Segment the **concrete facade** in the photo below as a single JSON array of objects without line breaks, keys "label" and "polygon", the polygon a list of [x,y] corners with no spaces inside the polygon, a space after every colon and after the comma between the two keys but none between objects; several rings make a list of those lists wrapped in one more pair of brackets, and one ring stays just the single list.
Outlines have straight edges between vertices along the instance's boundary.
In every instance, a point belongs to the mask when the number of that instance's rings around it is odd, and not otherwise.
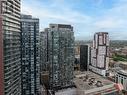
[{"label": "concrete facade", "polygon": [[20,56],[21,52],[20,49],[21,45],[20,38],[21,37],[20,34],[21,33],[20,28],[20,0],[0,0],[0,95],[13,95],[11,94],[17,95],[21,95],[21,77],[20,79],[21,71],[21,61]]}]

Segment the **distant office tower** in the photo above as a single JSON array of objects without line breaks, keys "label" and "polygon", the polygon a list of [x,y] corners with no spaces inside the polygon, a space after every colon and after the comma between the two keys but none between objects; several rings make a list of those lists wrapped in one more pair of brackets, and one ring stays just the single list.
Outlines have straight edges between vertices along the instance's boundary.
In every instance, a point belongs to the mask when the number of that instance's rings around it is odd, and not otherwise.
[{"label": "distant office tower", "polygon": [[39,60],[39,19],[37,18],[32,18],[32,16],[30,15],[21,15],[21,24],[22,40],[21,38],[22,42],[21,51],[22,51],[21,60],[21,64],[22,62],[21,67],[22,67],[21,69],[21,73],[22,79],[21,77],[22,86],[21,84],[22,91],[22,95],[37,95],[38,91],[39,91],[40,81],[39,77],[40,75],[39,68],[40,70],[39,62],[40,58]]},{"label": "distant office tower", "polygon": [[106,71],[108,70],[109,58],[109,36],[107,32],[99,32],[94,35],[93,46],[91,50],[91,61],[90,68],[92,71],[104,76],[106,76]]},{"label": "distant office tower", "polygon": [[57,24],[50,24],[50,28],[48,30],[48,59],[50,66],[49,72],[50,76],[49,82],[51,89],[56,90],[54,89],[59,89],[65,87],[71,86],[73,83],[72,81],[74,76],[73,75],[74,67],[73,69],[74,59],[74,36],[73,27],[71,25]]},{"label": "distant office tower", "polygon": [[21,43],[20,42],[20,0],[0,0],[0,95],[21,95],[21,64],[20,53],[21,55],[20,47]]},{"label": "distant office tower", "polygon": [[80,70],[83,71],[87,71],[88,69],[89,63],[90,59],[89,61],[90,55],[90,49],[89,45],[80,45]]},{"label": "distant office tower", "polygon": [[48,28],[46,28],[42,33],[41,31],[39,37],[40,41],[40,45],[39,43],[40,47],[40,68],[41,72],[46,71],[50,70],[49,69],[48,66],[49,68],[48,61]]}]

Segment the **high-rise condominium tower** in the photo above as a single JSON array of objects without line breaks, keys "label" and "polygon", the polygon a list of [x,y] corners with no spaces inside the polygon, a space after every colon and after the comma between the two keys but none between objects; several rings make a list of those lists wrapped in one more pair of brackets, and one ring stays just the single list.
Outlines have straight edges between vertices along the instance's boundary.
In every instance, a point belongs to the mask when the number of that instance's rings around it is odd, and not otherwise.
[{"label": "high-rise condominium tower", "polygon": [[48,58],[48,34],[49,28],[46,28],[42,33],[41,31],[39,36],[40,40],[40,45],[39,43],[40,47],[40,68],[41,72],[46,71],[50,70],[49,69]]},{"label": "high-rise condominium tower", "polygon": [[0,0],[0,95],[21,95],[21,81],[20,76],[21,78],[21,69],[20,69],[21,64],[20,53],[21,55],[20,48],[20,14],[20,0]]},{"label": "high-rise condominium tower", "polygon": [[107,32],[99,32],[94,35],[93,46],[91,49],[91,61],[90,68],[92,71],[97,73],[103,76],[106,76],[106,71],[108,70],[109,56],[109,36]]},{"label": "high-rise condominium tower", "polygon": [[50,24],[50,27],[48,29],[48,39],[47,37],[48,45],[48,62],[50,66],[48,67],[50,67],[49,72],[49,82],[51,89],[59,89],[63,87],[67,87],[72,85],[73,84],[72,79],[73,79],[73,75],[74,67],[73,69],[74,59],[74,36],[73,27],[71,25],[57,24]]},{"label": "high-rise condominium tower", "polygon": [[90,46],[88,45],[80,45],[80,70],[83,71],[87,71],[88,69],[88,68],[90,61]]},{"label": "high-rise condominium tower", "polygon": [[40,82],[38,81],[40,81],[39,77],[40,71],[39,73],[40,69],[39,71],[40,68],[39,63],[40,65],[39,60],[39,19],[37,18],[32,18],[32,16],[30,15],[21,15],[21,32],[22,32],[21,36],[22,36],[21,38],[22,42],[21,49],[22,53],[21,58],[21,77],[22,75],[21,79],[22,85],[21,84],[22,91],[22,95],[37,95],[37,94],[39,90]]}]

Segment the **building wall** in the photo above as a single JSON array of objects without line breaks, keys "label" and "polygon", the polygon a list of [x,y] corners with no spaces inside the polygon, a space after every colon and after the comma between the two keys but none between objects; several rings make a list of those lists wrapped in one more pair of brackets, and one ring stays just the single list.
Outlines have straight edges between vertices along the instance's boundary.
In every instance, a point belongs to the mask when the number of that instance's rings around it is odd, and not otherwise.
[{"label": "building wall", "polygon": [[88,50],[88,45],[81,45],[80,48],[80,70],[85,71],[89,70],[88,69],[88,60],[89,62],[88,57],[89,59],[88,55],[88,52],[89,48]]},{"label": "building wall", "polygon": [[[109,57],[109,37],[107,32],[97,32],[99,33],[95,33],[93,43],[93,47],[91,49],[91,63],[90,68],[92,65],[95,69],[91,71],[103,71],[101,72],[95,72],[101,74],[104,76],[106,75],[106,71],[107,69],[108,71]],[[97,69],[99,70],[94,70]],[[103,73],[104,71],[105,73]]]},{"label": "building wall", "polygon": [[[121,71],[118,71],[115,76],[115,81],[116,83],[119,83],[123,85],[124,90],[126,90],[127,91],[127,74],[124,73],[124,72]],[[126,72],[126,71],[125,71]]]},{"label": "building wall", "polygon": [[41,67],[40,65],[41,72],[45,71],[49,71],[48,57],[48,28],[46,29],[42,32],[40,32],[40,45],[39,43],[40,47],[40,63]]},{"label": "building wall", "polygon": [[[2,73],[4,72],[4,86],[3,87],[3,82],[1,82],[1,88],[4,88],[4,90],[2,89],[3,90],[5,95],[10,95],[12,94],[17,95],[21,95],[21,77],[20,79],[21,71],[21,66],[20,53],[21,55],[20,46],[21,46],[20,39],[20,0],[1,0],[2,2],[1,10],[3,15],[2,14],[2,19],[0,16],[0,20],[4,21],[1,24],[3,28],[1,28],[1,33],[0,35],[3,37],[0,37],[1,51],[0,49],[1,54],[0,52],[1,67],[0,65],[1,69],[0,73],[1,72]],[[1,76],[1,79],[2,79],[3,75],[3,73]],[[1,95],[2,93],[2,92],[0,93]],[[4,64],[4,68],[3,66]]]},{"label": "building wall", "polygon": [[2,1],[0,0],[0,48],[1,46],[0,51],[0,83],[1,87],[0,85],[0,91],[1,95],[4,95],[4,69],[3,56],[3,35],[2,31],[3,33],[2,26]]},{"label": "building wall", "polygon": [[49,32],[48,37],[48,45],[49,51],[48,49],[49,54],[48,52],[49,57],[48,58],[50,66],[50,87],[53,88],[57,88],[64,87],[72,85],[73,74],[74,68],[73,69],[74,59],[74,34],[73,29],[71,25],[54,24],[52,24],[51,23]]},{"label": "building wall", "polygon": [[39,56],[39,19],[35,18],[31,18],[33,17],[29,15],[21,15],[21,23],[22,39],[21,37],[22,43],[22,48],[21,46],[22,53],[21,57],[22,67],[21,65],[22,69],[21,73],[22,77],[22,95],[36,95],[38,93],[40,85],[40,67],[39,63],[40,65],[39,59],[40,61]]}]

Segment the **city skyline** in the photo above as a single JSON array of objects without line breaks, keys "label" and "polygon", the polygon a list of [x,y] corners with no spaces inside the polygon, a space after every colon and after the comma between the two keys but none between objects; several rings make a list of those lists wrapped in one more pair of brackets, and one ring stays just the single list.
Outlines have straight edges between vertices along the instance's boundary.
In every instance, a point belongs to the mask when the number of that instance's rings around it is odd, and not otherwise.
[{"label": "city skyline", "polygon": [[33,15],[35,17],[41,18],[40,19],[40,28],[42,31],[46,27],[51,23],[57,23],[70,24],[74,26],[74,28],[76,40],[92,40],[93,33],[98,32],[109,32],[111,40],[127,40],[126,31],[126,21],[127,15],[126,11],[127,7],[127,1],[125,0],[85,0],[83,1],[79,0],[75,0],[75,4],[73,1],[74,0],[43,0],[45,1],[37,0],[22,0],[22,13],[25,13]]},{"label": "city skyline", "polygon": [[[125,0],[87,0],[81,2],[81,0],[40,0],[0,0],[0,8],[1,6],[0,15],[0,86],[0,95],[102,95],[127,95],[127,41],[109,41],[115,39],[126,39],[126,31],[119,33],[116,32],[120,30],[126,30],[126,23],[124,19],[126,19],[126,14],[123,12],[126,11],[126,6],[127,1]],[[21,5],[23,9],[21,13]],[[78,40],[85,40],[83,41],[76,41]],[[116,6],[118,7],[116,12]],[[93,40],[93,42],[88,40]],[[119,17],[122,16],[123,18]]]}]

